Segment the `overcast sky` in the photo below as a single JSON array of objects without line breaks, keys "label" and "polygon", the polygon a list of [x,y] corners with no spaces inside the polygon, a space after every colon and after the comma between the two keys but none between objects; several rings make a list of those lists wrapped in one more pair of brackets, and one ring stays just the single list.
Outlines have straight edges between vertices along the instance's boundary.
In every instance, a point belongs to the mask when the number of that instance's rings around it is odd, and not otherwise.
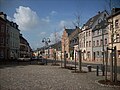
[{"label": "overcast sky", "polygon": [[[75,22],[75,14],[78,13],[79,13],[80,17],[80,27],[90,18],[96,14],[97,14],[98,11],[102,11],[106,9],[109,10],[108,4],[109,6],[109,0],[0,0],[0,11],[1,11],[7,14],[9,20],[16,22],[19,26],[20,31],[23,35],[28,41],[29,42],[31,47],[35,49],[43,46],[42,40],[44,37],[47,38],[49,37],[51,39],[52,43],[55,41],[54,38],[54,34],[56,31],[59,35],[57,36],[61,36],[64,26],[67,28],[75,28],[72,22]],[[120,7],[120,1],[118,0],[114,0],[112,1],[114,8],[115,6]]]}]

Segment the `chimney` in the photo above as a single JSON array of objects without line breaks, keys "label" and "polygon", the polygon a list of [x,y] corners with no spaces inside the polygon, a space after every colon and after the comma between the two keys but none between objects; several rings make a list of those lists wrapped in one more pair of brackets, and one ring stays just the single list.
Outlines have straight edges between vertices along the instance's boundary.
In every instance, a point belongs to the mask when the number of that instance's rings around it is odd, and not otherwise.
[{"label": "chimney", "polygon": [[112,10],[112,14],[114,14],[120,11],[120,8],[113,8]]},{"label": "chimney", "polygon": [[98,11],[98,15],[99,14],[102,12]]},{"label": "chimney", "polygon": [[76,30],[78,27],[79,26],[76,26]]},{"label": "chimney", "polygon": [[7,17],[7,15],[2,12],[0,12],[0,17],[4,19],[5,21]]}]

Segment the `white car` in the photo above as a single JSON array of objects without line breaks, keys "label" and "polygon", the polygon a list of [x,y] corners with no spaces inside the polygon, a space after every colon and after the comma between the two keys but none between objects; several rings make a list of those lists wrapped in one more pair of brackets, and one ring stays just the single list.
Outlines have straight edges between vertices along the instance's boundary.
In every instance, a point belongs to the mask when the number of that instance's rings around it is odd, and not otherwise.
[{"label": "white car", "polygon": [[29,58],[18,58],[19,61],[29,61],[31,59]]}]

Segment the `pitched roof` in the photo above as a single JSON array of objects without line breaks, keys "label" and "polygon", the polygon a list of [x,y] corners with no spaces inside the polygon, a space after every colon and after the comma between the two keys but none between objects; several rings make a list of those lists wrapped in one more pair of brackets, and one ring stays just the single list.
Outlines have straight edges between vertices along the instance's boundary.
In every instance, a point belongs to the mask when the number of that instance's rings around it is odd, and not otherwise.
[{"label": "pitched roof", "polygon": [[94,27],[92,31],[95,31],[101,28],[103,29],[107,27],[108,25],[107,21],[105,20],[103,21],[102,21]]},{"label": "pitched roof", "polygon": [[102,13],[106,12],[106,10],[102,12],[98,12],[98,14],[89,19],[86,23],[86,24],[83,25],[85,26],[89,26],[86,28],[91,28],[96,20],[100,17]]},{"label": "pitched roof", "polygon": [[65,30],[68,34],[68,36],[76,29],[65,29]]},{"label": "pitched roof", "polygon": [[120,8],[113,8],[111,14],[108,18],[108,19],[120,14]]}]

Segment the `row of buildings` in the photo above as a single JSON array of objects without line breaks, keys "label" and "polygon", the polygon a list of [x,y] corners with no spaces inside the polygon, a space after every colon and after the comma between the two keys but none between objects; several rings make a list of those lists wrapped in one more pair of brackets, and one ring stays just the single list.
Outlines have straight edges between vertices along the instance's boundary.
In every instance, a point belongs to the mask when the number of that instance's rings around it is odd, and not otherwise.
[{"label": "row of buildings", "polygon": [[[56,57],[59,59],[64,59],[65,50],[67,55],[67,60],[75,60],[75,55],[77,60],[78,60],[78,56],[77,51],[80,50],[82,51],[82,61],[84,62],[97,63],[101,63],[106,60],[102,60],[105,59],[105,52],[107,49],[107,47],[111,48],[111,44],[112,45],[117,47],[117,58],[119,58],[118,62],[120,66],[120,8],[113,8],[112,13],[109,15],[107,11],[105,10],[101,12],[99,12],[94,16],[89,19],[82,27],[82,28],[77,27],[74,29],[70,29],[64,28],[64,29],[61,41],[59,43],[58,47],[56,48],[57,45],[53,45],[46,48],[43,47],[35,51],[35,54],[38,55],[41,51],[42,50],[47,51],[43,53],[46,55],[50,55],[54,56],[54,52],[56,53]],[[55,57],[48,57],[52,59]],[[112,43],[113,41],[113,45]],[[112,38],[114,39],[111,39]]]},{"label": "row of buildings", "polygon": [[[107,51],[107,47],[111,48],[112,46],[112,45],[117,47],[117,53],[118,57],[116,58],[120,58],[120,8],[114,8],[112,11],[111,15],[109,15],[107,11],[98,12],[98,14],[92,17],[85,23],[81,29],[78,27],[77,27],[74,29],[65,29],[62,36],[62,52],[66,51],[68,55],[67,59],[69,60],[73,60],[75,58],[75,54],[77,50],[81,50],[82,52],[82,58],[83,62],[87,62],[102,63],[104,61],[105,57],[105,51]],[[120,61],[118,61],[119,63],[120,65]],[[104,56],[104,60],[103,58]]]},{"label": "row of buildings", "polygon": [[26,39],[21,35],[23,34],[20,34],[20,30],[18,29],[18,25],[12,21],[7,20],[7,15],[2,12],[0,12],[0,60],[3,60],[16,59],[23,57],[29,56],[30,58],[31,54],[31,50],[32,51],[30,46]]}]

